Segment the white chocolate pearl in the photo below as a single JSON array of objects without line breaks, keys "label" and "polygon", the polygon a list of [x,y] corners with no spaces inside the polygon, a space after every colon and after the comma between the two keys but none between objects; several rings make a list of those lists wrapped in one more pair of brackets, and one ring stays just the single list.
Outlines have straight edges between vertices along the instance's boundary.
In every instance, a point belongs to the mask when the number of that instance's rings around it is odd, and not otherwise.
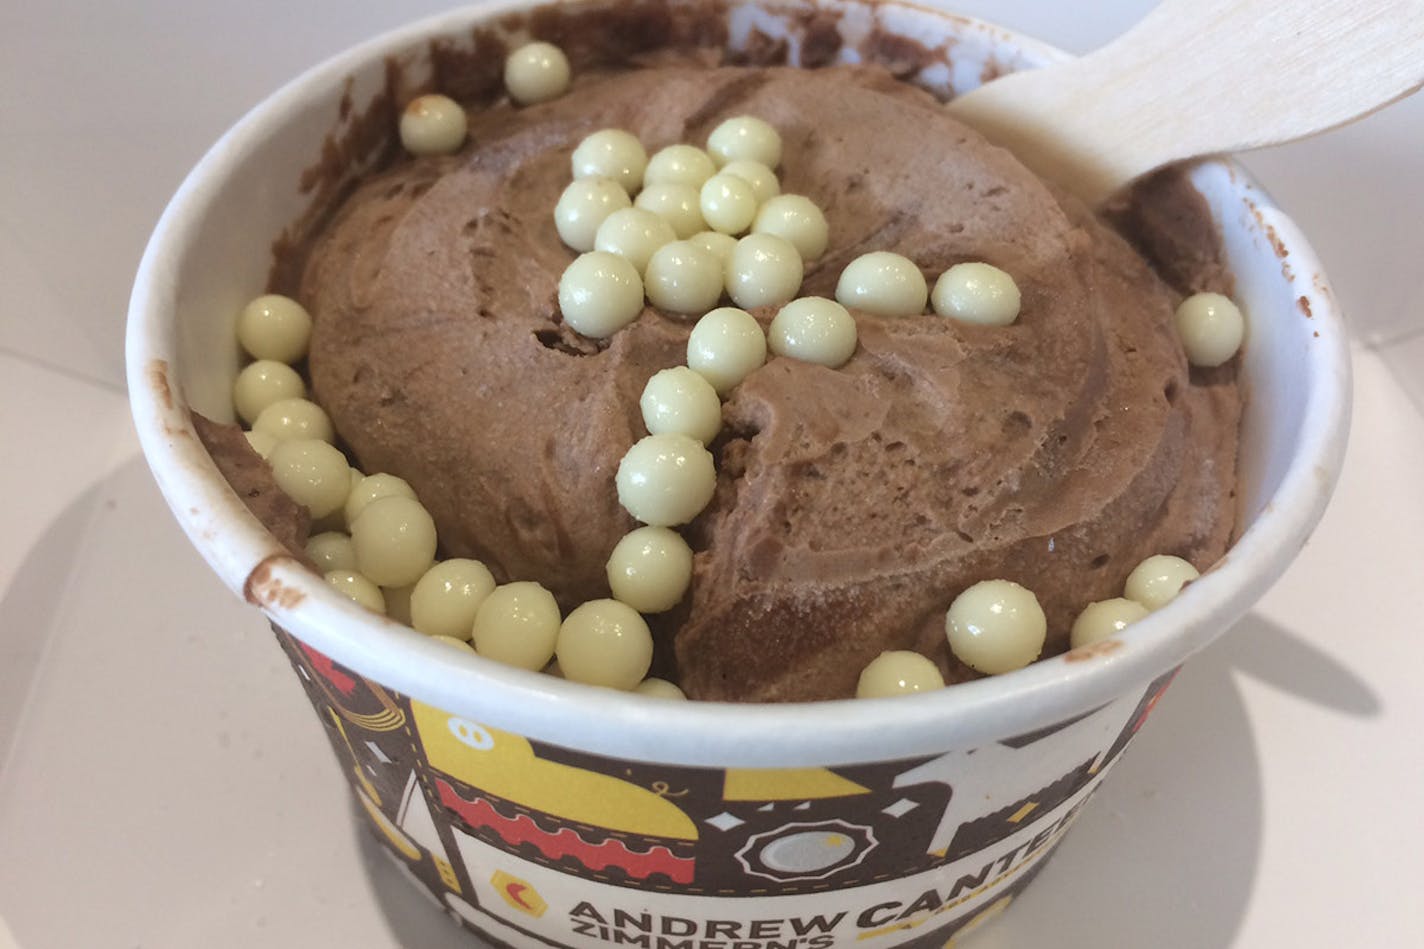
[{"label": "white chocolate pearl", "polygon": [[276,401],[262,410],[253,423],[253,431],[267,433],[279,441],[291,439],[316,439],[329,442],[335,440],[334,428],[329,417],[321,407],[304,398],[289,398]]},{"label": "white chocolate pearl", "polygon": [[473,653],[476,652],[469,642],[454,637],[441,635],[436,635],[429,637],[433,640],[441,643],[459,651]]},{"label": "white chocolate pearl", "polygon": [[1201,367],[1217,367],[1231,359],[1239,349],[1243,341],[1245,329],[1244,320],[1240,310],[1229,298],[1215,293],[1198,293],[1184,299],[1175,312],[1175,326],[1191,365]]},{"label": "white chocolate pearl", "polygon": [[418,501],[397,494],[376,499],[368,504],[357,519],[349,525],[360,571],[382,587],[399,587],[414,584],[433,564],[437,544],[436,529],[430,514]]},{"label": "white chocolate pearl", "polygon": [[857,698],[893,697],[942,688],[945,683],[937,665],[930,659],[914,651],[885,651],[867,665],[859,677],[856,693]]},{"label": "white chocolate pearl", "polygon": [[771,353],[834,368],[842,366],[854,353],[858,339],[855,321],[845,307],[832,300],[815,296],[796,299],[780,309],[773,319],[767,334]]},{"label": "white chocolate pearl", "polygon": [[932,303],[936,314],[964,322],[985,325],[1004,326],[1012,324],[1018,317],[1021,305],[1021,294],[1013,277],[1006,272],[989,264],[980,262],[967,262],[952,266],[939,277],[933,290]]},{"label": "white chocolate pearl", "polygon": [[325,574],[335,570],[356,570],[357,566],[354,546],[349,535],[338,531],[328,531],[313,535],[308,541],[305,547],[306,553],[321,573]]},{"label": "white chocolate pearl", "polygon": [[781,161],[782,145],[779,133],[767,122],[754,116],[744,115],[727,119],[718,125],[709,136],[707,144],[708,150],[720,165],[737,160],[755,161],[774,169]]},{"label": "white chocolate pearl", "polygon": [[634,692],[651,698],[671,700],[685,700],[686,696],[682,689],[675,684],[666,680],[658,678],[647,678],[633,689]]},{"label": "white chocolate pearl", "polygon": [[379,614],[385,614],[386,606],[383,593],[379,587],[368,578],[353,570],[333,570],[324,575],[325,580],[333,587],[366,609]]},{"label": "white chocolate pearl", "polygon": [[476,653],[505,664],[532,671],[542,670],[553,656],[561,622],[558,606],[552,594],[537,582],[521,581],[498,586],[487,595],[477,610],[473,624],[471,640]]},{"label": "white chocolate pearl", "polygon": [[1008,580],[987,580],[974,584],[956,597],[946,614],[946,631],[950,649],[957,658],[979,672],[989,674],[1002,674],[1025,666],[1037,659],[1044,645],[1047,627],[1045,616],[1034,594],[1022,586]]},{"label": "white chocolate pearl", "polygon": [[571,157],[572,173],[575,179],[598,177],[614,180],[629,194],[636,192],[641,186],[648,159],[645,149],[639,140],[629,132],[619,129],[603,129],[588,136],[576,147]]},{"label": "white chocolate pearl", "polygon": [[595,251],[578,256],[566,269],[559,280],[558,301],[563,320],[579,334],[594,338],[606,338],[635,319],[642,312],[644,296],[643,283],[635,266],[625,258],[606,252]]},{"label": "white chocolate pearl", "polygon": [[687,347],[687,362],[689,367],[708,380],[718,393],[725,396],[748,375],[765,363],[767,354],[767,338],[759,323],[747,311],[732,307],[722,307],[709,312],[696,323],[689,337]]},{"label": "white chocolate pearl", "polygon": [[489,570],[478,560],[455,558],[436,564],[417,581],[411,595],[411,620],[413,628],[429,635],[442,635],[464,640],[472,636],[474,620],[480,606],[497,585]]},{"label": "white chocolate pearl", "polygon": [[699,442],[685,435],[648,435],[631,447],[620,462],[615,479],[619,501],[636,519],[652,526],[674,526],[687,523],[697,516],[710,501],[715,491],[716,475],[713,457]]},{"label": "white chocolate pearl", "polygon": [[739,307],[747,309],[784,303],[793,299],[800,288],[804,272],[802,259],[795,246],[785,239],[769,234],[752,234],[740,239],[727,258],[725,265],[725,281],[728,294]]},{"label": "white chocolate pearl", "polygon": [[[342,507],[321,518],[314,518],[311,525],[312,534],[328,532],[348,533],[343,503]],[[364,475],[352,466],[349,470],[349,482],[348,499],[351,491],[357,487]]]},{"label": "white chocolate pearl", "polygon": [[789,241],[795,246],[804,260],[813,260],[824,254],[829,242],[829,226],[821,209],[805,196],[793,194],[785,194],[772,197],[763,203],[752,225],[753,233],[773,234]]},{"label": "white chocolate pearl", "polygon": [[640,406],[645,424],[650,434],[684,434],[708,445],[717,434],[722,424],[721,402],[716,391],[706,379],[685,365],[659,371],[650,378],[640,398]]},{"label": "white chocolate pearl", "polygon": [[924,312],[928,296],[927,282],[915,263],[901,255],[878,250],[854,258],[843,270],[837,285],[836,299],[845,306],[883,317],[901,317],[918,315]]},{"label": "white chocolate pearl", "polygon": [[725,268],[726,260],[736,245],[738,239],[730,235],[713,231],[702,231],[687,239],[688,242],[701,249],[706,251],[717,259],[721,267]]},{"label": "white chocolate pearl", "polygon": [[631,207],[631,201],[626,191],[616,182],[610,179],[589,177],[575,180],[566,187],[556,204],[554,215],[556,228],[564,243],[575,250],[585,252],[593,250],[600,225],[614,212]]},{"label": "white chocolate pearl", "polygon": [[1074,621],[1070,634],[1070,647],[1075,648],[1107,639],[1149,614],[1149,610],[1141,604],[1127,598],[1114,598],[1089,604]]},{"label": "white chocolate pearl", "polygon": [[682,600],[691,581],[694,555],[686,542],[678,533],[666,527],[645,526],[636,529],[620,539],[609,558],[606,569],[613,597],[642,613],[659,613],[670,609]]},{"label": "white chocolate pearl", "polygon": [[444,155],[456,152],[464,142],[467,132],[467,118],[463,107],[453,99],[439,94],[426,94],[411,100],[404,109],[399,121],[400,140],[407,151],[416,156]]},{"label": "white chocolate pearl", "polygon": [[649,211],[665,219],[673,228],[678,239],[684,239],[704,230],[706,226],[701,214],[699,186],[668,182],[647,184],[634,201],[636,207]]},{"label": "white chocolate pearl", "polygon": [[504,84],[512,99],[519,104],[526,105],[544,102],[562,95],[569,85],[571,71],[569,61],[561,49],[547,42],[531,42],[512,52],[506,60],[504,71]]},{"label": "white chocolate pearl", "polygon": [[648,262],[644,282],[644,288],[649,302],[662,309],[683,314],[702,313],[716,306],[723,292],[722,268],[715,257],[686,241],[678,240],[658,248]]},{"label": "white chocolate pearl", "polygon": [[734,160],[723,165],[719,173],[734,176],[746,181],[752,186],[753,194],[759,206],[780,194],[780,184],[773,170],[760,162],[748,160]]},{"label": "white chocolate pearl", "polygon": [[[334,532],[345,533],[347,528],[347,522],[345,517],[344,506],[321,518],[314,518],[311,527],[312,533]],[[349,469],[349,491],[354,490],[364,476],[354,467]]]},{"label": "white chocolate pearl", "polygon": [[413,584],[399,587],[383,587],[382,591],[386,604],[386,615],[392,619],[407,626],[411,625],[411,597],[413,593]]},{"label": "white chocolate pearl", "polygon": [[328,442],[312,439],[287,439],[278,444],[272,451],[268,460],[276,483],[286,495],[309,510],[313,518],[321,518],[341,508],[349,492],[348,462],[343,454]]},{"label": "white chocolate pearl", "polygon": [[659,150],[648,161],[643,177],[644,186],[660,183],[685,185],[698,190],[717,170],[713,160],[706,152],[694,146],[685,144],[674,144]]},{"label": "white chocolate pearl", "polygon": [[234,385],[234,405],[239,416],[249,424],[253,423],[263,409],[274,402],[289,398],[303,398],[306,394],[306,387],[301,375],[285,363],[272,360],[257,360],[244,368],[238,375]]},{"label": "white chocolate pearl", "polygon": [[721,233],[736,234],[744,232],[751,224],[757,212],[758,204],[752,185],[744,179],[733,175],[717,174],[705,182],[700,189],[700,208],[703,219],[710,228]]},{"label": "white chocolate pearl", "polygon": [[653,649],[651,633],[644,619],[630,606],[611,599],[588,601],[572,611],[559,628],[555,650],[563,679],[627,691],[635,688],[643,679],[651,664]]},{"label": "white chocolate pearl", "polygon": [[285,363],[294,363],[306,354],[310,339],[312,323],[311,316],[301,304],[291,298],[275,294],[269,294],[257,298],[248,303],[239,315],[237,326],[238,339],[244,350],[256,359],[269,359]]},{"label": "white chocolate pearl", "polygon": [[264,459],[269,458],[272,450],[279,443],[277,438],[267,432],[257,431],[248,431],[244,434],[251,448]]},{"label": "white chocolate pearl", "polygon": [[671,224],[660,216],[641,208],[628,207],[615,211],[605,219],[599,227],[593,244],[596,250],[621,256],[630,262],[641,275],[646,270],[649,259],[657,249],[677,239]]},{"label": "white chocolate pearl", "polygon": [[1155,555],[1145,559],[1130,573],[1125,584],[1124,597],[1154,611],[1164,606],[1176,597],[1184,585],[1200,576],[1195,567],[1184,559],[1168,555]]},{"label": "white chocolate pearl", "polygon": [[405,480],[390,474],[380,473],[361,476],[354,481],[344,507],[345,520],[348,525],[353,523],[370,503],[380,498],[390,496],[400,496],[412,499],[418,498],[415,491]]}]

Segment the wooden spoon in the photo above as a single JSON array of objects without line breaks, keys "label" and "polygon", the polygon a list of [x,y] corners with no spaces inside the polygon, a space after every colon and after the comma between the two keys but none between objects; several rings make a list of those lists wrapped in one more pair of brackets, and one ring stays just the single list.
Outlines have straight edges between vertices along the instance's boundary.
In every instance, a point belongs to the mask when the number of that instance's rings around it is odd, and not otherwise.
[{"label": "wooden spoon", "polygon": [[950,111],[998,144],[1008,147],[1033,170],[1064,185],[1094,207],[1142,174],[1172,162],[1205,155],[1258,148],[1307,137],[1364,116],[1424,86],[1424,0],[1164,0],[1145,19],[1115,41],[1082,58],[1040,69],[1008,75],[948,103]]}]

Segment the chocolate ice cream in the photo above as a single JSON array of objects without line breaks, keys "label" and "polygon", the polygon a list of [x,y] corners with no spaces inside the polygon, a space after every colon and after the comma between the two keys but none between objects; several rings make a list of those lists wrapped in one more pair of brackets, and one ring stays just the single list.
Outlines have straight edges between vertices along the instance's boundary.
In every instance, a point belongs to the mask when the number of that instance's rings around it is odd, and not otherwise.
[{"label": "chocolate ice cream", "polygon": [[1170,322],[1183,289],[1219,289],[1213,248],[1194,247],[1201,262],[1172,289],[1119,234],[946,114],[932,97],[871,66],[806,70],[684,64],[579,74],[569,95],[539,106],[473,109],[468,144],[457,156],[407,160],[363,182],[312,247],[298,293],[316,320],[309,366],[315,393],[364,471],[390,471],[408,480],[436,520],[445,555],[480,558],[503,580],[539,580],[566,608],[608,594],[604,565],[617,540],[637,525],[619,505],[612,481],[621,457],[643,433],[637,398],[653,372],[683,363],[691,320],[650,309],[606,341],[584,339],[559,322],[556,283],[574,254],[560,242],[552,217],[576,144],[598,128],[627,128],[651,150],[676,142],[700,142],[728,115],[760,115],[782,134],[782,191],[811,196],[830,221],[830,250],[809,265],[801,293],[831,296],[845,263],[872,249],[905,254],[930,277],[961,261],[984,260],[1012,274],[1022,292],[1022,316],[1010,327],[971,326],[932,315],[888,320],[858,312],[860,349],[841,370],[775,357],[736,388],[724,406],[716,498],[686,532],[696,552],[693,587],[683,606],[660,622],[665,664],[693,698],[783,701],[851,696],[861,669],[882,650],[914,648],[938,660],[951,682],[974,675],[947,653],[944,610],[964,587],[986,578],[1012,579],[1035,591],[1050,623],[1046,655],[1065,649],[1071,620],[1089,602],[1119,595],[1126,575],[1146,555],[1171,552],[1205,569],[1224,552],[1233,529],[1239,401],[1231,368],[1192,377]]}]

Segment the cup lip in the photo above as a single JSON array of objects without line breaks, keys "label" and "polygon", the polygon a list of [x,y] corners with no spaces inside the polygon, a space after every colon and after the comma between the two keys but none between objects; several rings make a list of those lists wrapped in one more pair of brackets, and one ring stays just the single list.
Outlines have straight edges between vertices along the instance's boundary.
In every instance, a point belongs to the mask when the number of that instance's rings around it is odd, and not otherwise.
[{"label": "cup lip", "polygon": [[[143,453],[172,512],[193,544],[230,589],[262,608],[275,625],[359,674],[433,706],[542,741],[616,757],[698,766],[822,766],[904,758],[981,745],[1079,715],[1141,687],[1174,668],[1230,625],[1283,573],[1323,513],[1342,462],[1350,414],[1349,348],[1344,324],[1317,258],[1305,238],[1240,166],[1224,159],[1205,162],[1196,173],[1229,175],[1232,188],[1292,258],[1295,287],[1311,303],[1311,329],[1319,334],[1305,354],[1310,384],[1296,451],[1273,496],[1223,559],[1170,604],[1139,622],[1111,648],[1080,650],[1039,661],[1021,670],[911,697],[795,703],[670,702],[574,683],[462,653],[352,603],[292,557],[240,503],[198,440],[171,368],[177,359],[176,304],[179,266],[222,182],[240,168],[246,155],[317,89],[338,85],[362,65],[432,36],[445,35],[532,5],[525,0],[497,0],[454,9],[380,34],[311,68],[251,109],[220,138],[193,168],[166,207],[141,258],[130,303],[126,336],[126,366],[132,413]],[[954,21],[959,29],[980,31],[1042,63],[1068,55],[1038,41],[974,18],[891,0],[870,0],[873,6],[892,6]]]}]

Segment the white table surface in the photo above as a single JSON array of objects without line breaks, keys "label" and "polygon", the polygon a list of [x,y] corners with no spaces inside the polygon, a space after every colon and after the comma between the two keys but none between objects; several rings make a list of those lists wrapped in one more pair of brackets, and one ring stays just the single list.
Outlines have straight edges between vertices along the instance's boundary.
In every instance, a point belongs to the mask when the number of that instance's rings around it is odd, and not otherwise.
[{"label": "white table surface", "polygon": [[[473,945],[399,879],[350,817],[344,785],[316,720],[261,618],[227,594],[185,542],[152,485],[126,416],[121,329],[132,275],[148,232],[184,173],[230,122],[300,69],[370,34],[444,6],[434,1],[321,0],[196,5],[190,0],[59,0],[0,5],[0,438],[0,858],[0,949],[252,947],[456,947]],[[1424,671],[1424,488],[1424,96],[1327,136],[1250,158],[1249,164],[1313,239],[1355,328],[1357,388],[1353,435],[1344,477],[1324,523],[1288,574],[1239,626],[1193,662],[1048,868],[1005,919],[973,939],[975,949],[1051,944],[1062,947],[1424,946],[1423,852]],[[1112,38],[1151,5],[1150,0],[1069,4],[983,0],[957,6],[1081,52]]]}]

